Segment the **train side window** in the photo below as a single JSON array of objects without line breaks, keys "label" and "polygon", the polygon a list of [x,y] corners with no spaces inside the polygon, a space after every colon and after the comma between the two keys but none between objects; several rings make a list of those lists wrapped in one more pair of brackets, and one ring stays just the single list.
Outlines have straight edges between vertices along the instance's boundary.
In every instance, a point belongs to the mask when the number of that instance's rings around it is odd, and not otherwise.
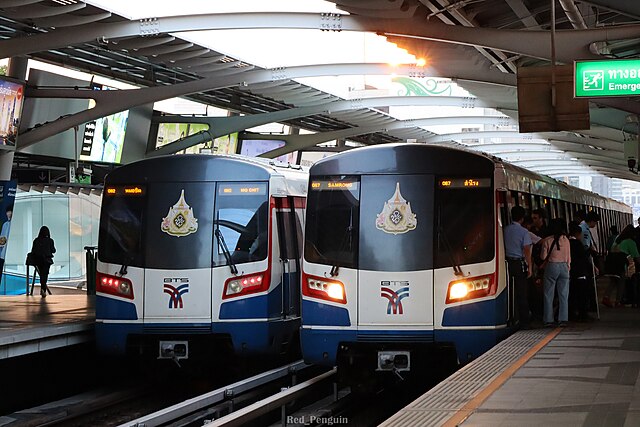
[{"label": "train side window", "polygon": [[280,255],[282,259],[288,259],[293,260],[299,257],[300,240],[301,227],[299,220],[291,205],[296,200],[292,197],[287,198],[276,198],[276,211],[278,228],[279,244],[281,253]]}]

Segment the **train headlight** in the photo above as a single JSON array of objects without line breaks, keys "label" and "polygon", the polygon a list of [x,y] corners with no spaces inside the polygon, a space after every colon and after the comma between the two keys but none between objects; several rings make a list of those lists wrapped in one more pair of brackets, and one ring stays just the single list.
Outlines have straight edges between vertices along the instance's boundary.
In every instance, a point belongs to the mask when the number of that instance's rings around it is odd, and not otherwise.
[{"label": "train headlight", "polygon": [[327,295],[331,298],[338,300],[343,300],[344,298],[344,289],[342,284],[334,283],[330,283],[327,287]]},{"label": "train headlight", "polygon": [[467,282],[457,282],[453,283],[449,289],[449,299],[462,299],[466,297],[469,292],[469,288],[468,287]]},{"label": "train headlight", "polygon": [[446,303],[461,302],[459,301],[474,299],[494,295],[497,289],[497,283],[495,279],[495,274],[467,278],[449,283],[446,299]]},{"label": "train headlight", "polygon": [[314,276],[304,275],[303,278],[303,285],[302,287],[303,295],[321,299],[334,302],[346,303],[346,293],[344,284],[335,280],[330,280]]},{"label": "train headlight", "polygon": [[133,287],[131,281],[125,278],[121,277],[108,275],[98,272],[96,279],[96,291],[102,293],[113,295],[130,299],[133,299]]},{"label": "train headlight", "polygon": [[263,273],[253,274],[229,279],[225,284],[223,294],[223,299],[264,291],[268,290],[269,284],[269,280],[266,272]]}]

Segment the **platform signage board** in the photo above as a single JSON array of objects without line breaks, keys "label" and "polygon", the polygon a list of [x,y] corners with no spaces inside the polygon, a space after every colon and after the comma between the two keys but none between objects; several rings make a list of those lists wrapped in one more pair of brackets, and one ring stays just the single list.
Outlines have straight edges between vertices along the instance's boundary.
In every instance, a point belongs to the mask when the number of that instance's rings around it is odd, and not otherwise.
[{"label": "platform signage board", "polygon": [[630,59],[628,60],[612,60],[578,61],[574,61],[574,97],[581,98],[614,97],[619,96],[640,96],[640,59]]}]

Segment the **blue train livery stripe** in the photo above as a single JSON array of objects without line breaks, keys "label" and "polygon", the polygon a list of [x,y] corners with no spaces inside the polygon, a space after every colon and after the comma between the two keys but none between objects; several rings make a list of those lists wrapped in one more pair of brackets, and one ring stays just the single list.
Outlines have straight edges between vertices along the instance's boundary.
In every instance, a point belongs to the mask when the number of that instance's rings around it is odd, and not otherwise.
[{"label": "blue train livery stripe", "polygon": [[503,325],[506,323],[507,309],[507,290],[505,289],[494,299],[451,307],[444,309],[442,324],[443,327],[463,326],[488,326]]},{"label": "blue train livery stripe", "polygon": [[459,361],[463,364],[481,355],[513,332],[512,330],[505,328],[503,329],[479,330],[478,329],[468,330],[435,330],[435,336],[436,342],[445,343],[454,343],[456,349]]},{"label": "blue train livery stripe", "polygon": [[301,331],[301,347],[305,362],[315,364],[319,364],[333,366],[336,364],[336,358],[339,342],[354,342],[357,338],[357,330],[316,330],[304,328]]},{"label": "blue train livery stripe", "polygon": [[126,347],[127,339],[130,334],[141,334],[143,329],[143,324],[116,324],[97,322],[95,326],[96,344],[98,351],[103,354],[118,355],[124,355],[126,352]]},{"label": "blue train livery stripe", "polygon": [[223,320],[244,319],[263,319],[277,317],[281,315],[282,305],[282,285],[278,284],[275,288],[265,295],[251,296],[239,299],[235,299],[225,300],[220,307],[219,318]]},{"label": "blue train livery stripe", "polygon": [[305,300],[302,301],[302,306],[303,324],[308,325],[343,326],[351,326],[348,309],[337,307],[327,304],[320,303],[313,301]]},{"label": "blue train livery stripe", "polygon": [[212,325],[213,332],[217,334],[225,334],[230,336],[235,351],[239,354],[264,353],[272,353],[278,350],[273,347],[285,338],[285,335],[290,334],[300,326],[300,319],[285,321],[281,320],[265,322],[217,322]]},{"label": "blue train livery stripe", "polygon": [[96,311],[96,319],[117,320],[137,320],[138,318],[136,308],[133,303],[121,301],[116,299],[97,295],[95,307]]}]

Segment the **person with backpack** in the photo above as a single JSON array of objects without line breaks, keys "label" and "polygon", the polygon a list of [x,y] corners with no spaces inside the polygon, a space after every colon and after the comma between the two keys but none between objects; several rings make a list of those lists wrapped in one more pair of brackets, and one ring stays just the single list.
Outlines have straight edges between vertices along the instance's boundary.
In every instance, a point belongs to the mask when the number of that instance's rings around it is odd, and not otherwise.
[{"label": "person with backpack", "polygon": [[34,239],[31,252],[31,256],[37,271],[40,277],[41,293],[42,298],[46,298],[48,289],[47,283],[50,267],[53,263],[53,255],[56,251],[53,239],[51,239],[49,230],[47,226],[41,226],[37,239]]},{"label": "person with backpack", "polygon": [[569,284],[570,277],[569,273],[571,261],[570,246],[570,242],[566,235],[566,223],[564,219],[560,218],[555,218],[550,223],[550,228],[551,235],[542,240],[541,255],[544,261],[544,303],[543,316],[544,326],[552,326],[554,319],[554,312],[553,307],[554,295],[557,289],[559,304],[558,322],[559,326],[565,326],[568,321],[568,306]]},{"label": "person with backpack", "polygon": [[[627,277],[631,280],[630,295],[627,296],[632,304],[637,304],[634,273],[635,273],[635,262],[640,263],[640,253],[634,239],[635,230],[632,224],[628,224],[621,232],[616,239],[608,256],[609,271],[608,272],[611,276],[610,283],[605,292],[602,302],[606,307],[623,307],[623,299]],[[614,288],[616,291],[616,301],[611,301],[611,295]]]}]

